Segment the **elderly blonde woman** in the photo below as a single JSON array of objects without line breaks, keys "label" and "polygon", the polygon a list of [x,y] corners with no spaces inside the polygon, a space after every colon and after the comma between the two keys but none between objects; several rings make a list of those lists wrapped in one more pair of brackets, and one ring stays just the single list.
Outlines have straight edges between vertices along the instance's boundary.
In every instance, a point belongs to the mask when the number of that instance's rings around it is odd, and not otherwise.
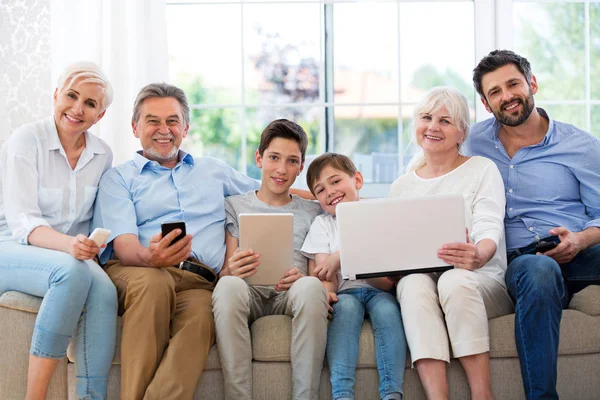
[{"label": "elderly blonde woman", "polygon": [[117,305],[115,286],[94,259],[100,248],[88,238],[90,219],[100,177],[112,164],[112,154],[108,144],[86,131],[102,118],[113,97],[112,87],[98,67],[89,63],[78,63],[67,68],[61,76],[53,96],[53,116],[21,127],[4,143],[0,155],[0,293],[11,290],[44,297],[35,324],[31,345],[26,399],[44,399],[52,376],[73,335],[76,357],[77,395],[79,399],[106,399],[107,378],[114,352]]},{"label": "elderly blonde woman", "polygon": [[448,399],[446,365],[450,360],[450,345],[454,357],[459,359],[467,375],[472,399],[492,399],[489,365],[489,346],[488,319],[510,313],[514,307],[505,287],[506,254],[503,224],[505,203],[504,186],[499,172],[493,161],[480,157],[465,157],[458,150],[468,134],[469,110],[466,98],[455,89],[440,87],[429,91],[415,109],[413,124],[414,140],[423,151],[409,163],[408,172],[392,184],[391,196],[423,196],[441,194],[462,194],[465,200],[467,243],[447,243],[437,252],[440,258],[456,268],[442,273],[407,275],[398,282],[397,297],[401,307],[404,326],[413,364],[417,369],[428,399]]}]

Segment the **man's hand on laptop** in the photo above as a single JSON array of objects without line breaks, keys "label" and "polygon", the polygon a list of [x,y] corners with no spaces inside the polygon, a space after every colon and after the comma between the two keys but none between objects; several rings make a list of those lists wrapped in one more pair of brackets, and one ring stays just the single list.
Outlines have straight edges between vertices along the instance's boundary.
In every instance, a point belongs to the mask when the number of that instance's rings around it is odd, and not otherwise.
[{"label": "man's hand on laptop", "polygon": [[254,253],[254,251],[250,249],[242,251],[238,248],[232,256],[228,260],[229,265],[229,269],[232,275],[244,279],[253,275],[257,272],[257,268],[260,264],[260,255]]},{"label": "man's hand on laptop", "polygon": [[295,281],[305,276],[296,266],[286,272],[275,288],[276,291],[287,291],[292,285]]},{"label": "man's hand on laptop", "polygon": [[329,257],[326,257],[325,260],[320,263],[316,266],[314,270],[314,274],[319,277],[319,279],[328,281],[332,280],[338,270],[339,270],[341,265],[340,260],[340,253],[339,251],[329,255]]},{"label": "man's hand on laptop", "polygon": [[146,263],[151,266],[157,268],[165,268],[177,265],[182,261],[186,260],[190,256],[192,248],[192,235],[187,235],[172,245],[171,242],[182,232],[178,229],[175,229],[168,234],[163,238],[161,232],[151,238],[146,259]]}]

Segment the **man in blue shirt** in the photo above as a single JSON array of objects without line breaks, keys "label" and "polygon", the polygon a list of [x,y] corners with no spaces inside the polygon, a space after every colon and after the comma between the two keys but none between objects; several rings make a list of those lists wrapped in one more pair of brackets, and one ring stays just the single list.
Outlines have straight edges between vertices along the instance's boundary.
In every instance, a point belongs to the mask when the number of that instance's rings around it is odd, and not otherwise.
[{"label": "man in blue shirt", "polygon": [[491,158],[497,165],[502,175],[506,193],[506,210],[505,223],[508,258],[506,281],[509,292],[515,302],[515,333],[526,397],[530,399],[558,399],[556,387],[558,346],[561,316],[572,295],[590,284],[600,284],[600,141],[588,133],[568,124],[552,120],[543,109],[535,107],[533,96],[538,90],[538,84],[526,59],[510,51],[497,50],[484,57],[474,71],[473,78],[475,87],[485,107],[495,117],[473,125],[466,146],[467,152]]},{"label": "man in blue shirt", "polygon": [[[120,312],[123,317],[121,349],[121,399],[191,399],[215,338],[211,299],[216,277],[223,264],[225,252],[225,220],[224,197],[244,193],[259,187],[258,182],[240,174],[223,162],[207,157],[196,159],[178,148],[189,130],[189,108],[184,91],[165,83],[148,85],[141,90],[135,102],[132,123],[134,135],[140,139],[143,150],[135,154],[133,160],[107,171],[101,179],[94,211],[93,226],[112,230],[107,247],[101,257],[102,264],[107,262],[106,271],[117,288]],[[182,232],[178,229],[162,237],[160,224],[169,221],[185,221],[187,234],[177,242],[172,241]],[[183,270],[176,267],[188,259],[197,264],[183,264]]]}]

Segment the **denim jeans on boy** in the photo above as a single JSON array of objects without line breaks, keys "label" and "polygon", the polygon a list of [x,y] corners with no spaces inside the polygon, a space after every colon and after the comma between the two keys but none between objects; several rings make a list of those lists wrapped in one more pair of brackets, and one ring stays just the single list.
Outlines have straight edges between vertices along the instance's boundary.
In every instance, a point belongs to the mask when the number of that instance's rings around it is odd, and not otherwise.
[{"label": "denim jeans on boy", "polygon": [[76,387],[78,399],[106,399],[108,375],[114,354],[116,335],[117,301],[116,290],[110,279],[98,265],[92,261],[78,261],[70,255],[62,252],[18,244],[13,241],[0,242],[0,293],[13,290],[44,298],[36,319],[30,351],[31,355],[45,358],[60,359],[64,357],[71,338],[75,333],[74,341],[76,358]]},{"label": "denim jeans on boy", "polygon": [[557,365],[560,324],[563,309],[567,306],[570,298],[573,294],[591,284],[600,284],[600,245],[595,245],[579,253],[571,262],[560,265],[550,257],[535,254],[534,245],[508,254],[509,265],[505,277],[508,290],[515,303],[515,334],[526,398],[530,400],[545,399],[559,399],[556,389],[557,377]]},{"label": "denim jeans on boy", "polygon": [[370,287],[344,290],[338,294],[338,302],[333,304],[333,316],[329,326],[327,342],[327,356],[331,378],[333,399],[354,399],[355,372],[358,360],[360,333],[365,314],[370,318],[374,336],[377,365],[380,382],[379,388],[381,400],[401,399],[407,347],[399,306],[394,296],[384,291]]}]

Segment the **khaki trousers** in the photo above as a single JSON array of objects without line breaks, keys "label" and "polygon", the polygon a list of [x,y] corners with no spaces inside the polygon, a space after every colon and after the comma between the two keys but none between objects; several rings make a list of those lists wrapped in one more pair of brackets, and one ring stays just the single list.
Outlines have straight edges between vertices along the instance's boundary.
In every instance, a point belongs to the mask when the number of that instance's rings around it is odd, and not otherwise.
[{"label": "khaki trousers", "polygon": [[119,304],[119,313],[123,318],[123,327],[121,343],[121,400],[128,400],[178,400],[192,399],[201,374],[206,365],[209,351],[215,340],[215,331],[211,301],[214,285],[198,275],[172,267],[163,269],[123,266],[117,261],[111,261],[105,270],[117,288]]},{"label": "khaki trousers", "polygon": [[252,341],[249,325],[260,317],[268,315],[287,315],[292,317],[292,337],[290,350],[292,369],[292,400],[318,400],[320,379],[326,347],[328,318],[327,297],[322,283],[316,277],[303,277],[296,281],[287,292],[278,293],[271,289],[262,288],[258,290],[250,286],[242,279],[232,276],[224,276],[220,280],[213,294],[213,303],[217,332],[217,342],[225,385],[225,399],[230,400],[249,400],[253,399],[252,366]]}]

